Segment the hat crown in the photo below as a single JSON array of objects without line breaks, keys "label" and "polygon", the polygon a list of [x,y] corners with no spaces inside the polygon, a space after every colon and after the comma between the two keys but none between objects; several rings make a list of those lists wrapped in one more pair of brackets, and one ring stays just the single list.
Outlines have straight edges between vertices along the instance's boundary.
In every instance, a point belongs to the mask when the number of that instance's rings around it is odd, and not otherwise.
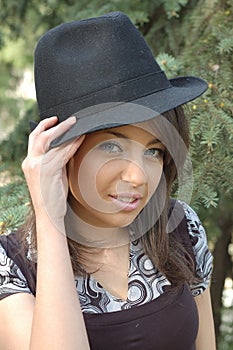
[{"label": "hat crown", "polygon": [[[48,31],[40,40],[35,51],[35,78],[38,106],[42,118],[49,116],[55,113],[59,116],[59,106],[67,104],[66,113],[62,107],[62,119],[83,108],[88,107],[90,102],[79,104],[79,100],[115,85],[153,72],[157,72],[161,71],[142,35],[135,27],[126,15],[120,12],[115,12],[100,17],[63,24]],[[109,96],[104,100],[103,95],[100,100],[95,99],[91,102],[98,103],[109,102]],[[117,88],[115,93],[111,94],[111,101],[118,101]],[[68,107],[69,101],[72,102]]]}]

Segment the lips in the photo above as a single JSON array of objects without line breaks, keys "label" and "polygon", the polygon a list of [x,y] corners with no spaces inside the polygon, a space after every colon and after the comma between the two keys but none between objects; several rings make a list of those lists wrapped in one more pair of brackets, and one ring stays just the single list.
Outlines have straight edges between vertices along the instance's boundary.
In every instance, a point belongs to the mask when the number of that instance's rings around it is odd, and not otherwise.
[{"label": "lips", "polygon": [[114,203],[119,207],[119,209],[127,211],[131,211],[137,209],[140,204],[142,197],[142,195],[138,194],[124,193],[120,193],[122,194],[117,194],[109,195],[109,196]]}]

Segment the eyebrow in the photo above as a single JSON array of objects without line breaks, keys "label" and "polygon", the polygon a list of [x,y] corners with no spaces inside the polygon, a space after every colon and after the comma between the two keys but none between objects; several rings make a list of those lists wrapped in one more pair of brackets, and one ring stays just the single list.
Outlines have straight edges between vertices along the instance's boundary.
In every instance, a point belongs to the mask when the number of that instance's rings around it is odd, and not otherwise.
[{"label": "eyebrow", "polygon": [[[111,134],[117,137],[122,138],[129,140],[130,140],[126,135],[119,132],[106,130],[107,131],[102,131],[105,133]],[[154,139],[147,143],[146,147],[147,147],[154,144],[161,143],[161,141],[159,139],[155,138]]]}]

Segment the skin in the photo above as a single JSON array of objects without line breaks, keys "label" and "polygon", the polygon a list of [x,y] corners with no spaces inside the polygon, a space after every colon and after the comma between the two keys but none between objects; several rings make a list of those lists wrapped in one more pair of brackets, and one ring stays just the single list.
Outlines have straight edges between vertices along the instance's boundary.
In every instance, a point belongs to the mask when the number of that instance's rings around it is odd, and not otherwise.
[{"label": "skin", "polygon": [[198,335],[196,341],[196,349],[198,350],[202,350],[207,349],[216,350],[215,334],[214,327],[214,323],[212,309],[210,293],[210,289],[208,287],[202,294],[194,298],[197,306],[199,317],[199,326]]},{"label": "skin", "polygon": [[[87,135],[80,148],[68,163],[69,197],[69,202],[74,212],[84,221],[82,228],[86,236],[90,232],[88,239],[95,243],[101,239],[102,246],[108,247],[92,254],[86,253],[85,259],[87,263],[85,267],[104,288],[117,297],[126,300],[128,291],[129,246],[128,231],[119,229],[130,224],[144,207],[155,191],[162,175],[164,146],[159,142],[155,136],[143,128],[133,125],[100,131]],[[116,205],[111,196],[116,194],[130,197],[134,195],[140,196],[137,207],[133,210],[129,211]],[[94,230],[90,230],[90,225],[95,226]]]},{"label": "skin", "polygon": [[[69,200],[72,208],[81,219],[96,227],[123,227],[131,223],[143,208],[157,188],[162,174],[163,166],[163,157],[164,147],[152,134],[136,126],[132,125],[109,129],[87,135],[83,143],[78,151],[68,164],[68,176],[70,192]],[[137,208],[130,211],[121,208],[112,200],[112,196],[119,195],[124,197],[127,193],[129,198],[136,194],[139,198]]]},{"label": "skin", "polygon": [[[113,230],[126,227],[135,217],[148,200],[158,184],[162,173],[162,158],[151,159],[151,153],[155,152],[150,150],[148,155],[148,149],[159,148],[163,146],[157,142],[148,146],[154,136],[145,131],[139,133],[135,127],[116,128],[123,132],[125,137],[117,138],[118,142],[123,142],[123,148],[124,156],[120,153],[109,154],[109,150],[117,150],[111,146],[98,148],[102,143],[117,139],[115,135],[110,135],[102,132],[84,136],[58,148],[48,151],[50,141],[62,134],[72,126],[75,120],[71,118],[55,127],[57,119],[53,117],[42,121],[32,133],[29,139],[28,154],[22,165],[32,199],[36,217],[38,253],[37,288],[36,298],[29,294],[23,293],[12,295],[2,300],[0,304],[1,321],[0,326],[0,350],[64,350],[77,350],[77,343],[82,350],[89,349],[88,339],[76,290],[65,233],[64,219],[66,210],[66,198],[68,191],[68,182],[70,187],[70,193],[69,198],[72,209],[79,214],[86,224],[97,225],[97,229]],[[104,248],[92,263],[105,267],[99,270],[100,274],[95,276],[112,295],[126,296],[127,288],[128,254],[128,244]],[[215,349],[211,307],[208,290],[201,296],[196,298],[200,319],[200,324],[197,342],[197,350]],[[130,193],[138,193],[142,196],[136,209],[126,213],[124,208],[119,209],[109,196],[113,193],[123,193],[119,191]],[[88,164],[93,167],[86,172],[86,176],[94,175],[95,191],[90,191],[90,197],[82,197],[83,178],[79,176]],[[97,198],[101,200],[101,212],[93,204]],[[112,272],[117,270],[121,272],[114,276],[115,285],[111,279]],[[157,176],[151,176],[150,167],[155,172]],[[51,255],[51,246],[56,253]],[[68,167],[68,180],[65,174]],[[54,201],[59,205],[54,206]],[[48,188],[48,177],[50,180]]]},{"label": "skin", "polygon": [[[0,303],[1,319],[5,321],[0,323],[0,350],[65,350],[76,350],[79,343],[81,350],[89,349],[86,331],[75,286],[66,237],[62,234],[62,230],[57,228],[56,219],[60,224],[66,208],[66,202],[62,201],[67,190],[64,168],[66,164],[76,151],[84,138],[80,138],[55,150],[48,152],[49,144],[53,138],[67,131],[75,122],[73,117],[56,127],[53,127],[58,118],[54,117],[42,121],[29,137],[28,154],[22,165],[32,199],[36,217],[38,252],[37,287],[37,294],[36,298],[28,294],[22,293],[10,296]],[[52,220],[48,213],[44,200],[51,199],[42,197],[42,179],[50,178],[50,188],[56,188],[54,195],[62,204],[56,207]],[[53,173],[49,166],[43,166],[53,159]],[[51,246],[56,253],[51,255]]]}]

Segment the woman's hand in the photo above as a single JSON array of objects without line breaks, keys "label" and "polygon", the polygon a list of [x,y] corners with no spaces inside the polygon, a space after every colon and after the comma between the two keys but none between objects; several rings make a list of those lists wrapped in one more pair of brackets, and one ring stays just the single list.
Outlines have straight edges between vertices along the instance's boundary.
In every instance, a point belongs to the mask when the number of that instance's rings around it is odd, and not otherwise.
[{"label": "woman's hand", "polygon": [[26,179],[36,215],[40,215],[46,213],[49,218],[57,228],[62,228],[61,224],[63,222],[66,211],[66,202],[68,190],[68,185],[66,171],[66,165],[69,160],[75,153],[82,143],[86,135],[84,135],[70,142],[53,149],[49,149],[50,142],[71,128],[76,122],[76,117],[71,117],[54,127],[57,121],[57,117],[51,117],[41,121],[29,136],[28,153],[22,164],[22,168]]},{"label": "woman's hand", "polygon": [[[71,118],[55,126],[58,118],[52,117],[42,121],[34,130],[29,137],[28,154],[22,165],[34,207],[36,216],[37,252],[37,277],[36,296],[32,307],[28,296],[26,305],[23,294],[20,298],[14,297],[15,305],[20,304],[17,320],[10,329],[19,329],[14,326],[20,324],[22,317],[26,322],[26,332],[17,332],[16,340],[11,343],[14,348],[39,350],[44,349],[77,349],[77,344],[80,349],[90,349],[88,339],[76,289],[70,256],[64,226],[64,217],[66,210],[68,183],[66,175],[66,164],[80,146],[85,136],[79,138],[56,148],[49,149],[50,142],[68,130],[75,122],[75,118]],[[8,316],[7,305],[4,310]],[[25,334],[27,338],[25,342],[23,338]]]}]

